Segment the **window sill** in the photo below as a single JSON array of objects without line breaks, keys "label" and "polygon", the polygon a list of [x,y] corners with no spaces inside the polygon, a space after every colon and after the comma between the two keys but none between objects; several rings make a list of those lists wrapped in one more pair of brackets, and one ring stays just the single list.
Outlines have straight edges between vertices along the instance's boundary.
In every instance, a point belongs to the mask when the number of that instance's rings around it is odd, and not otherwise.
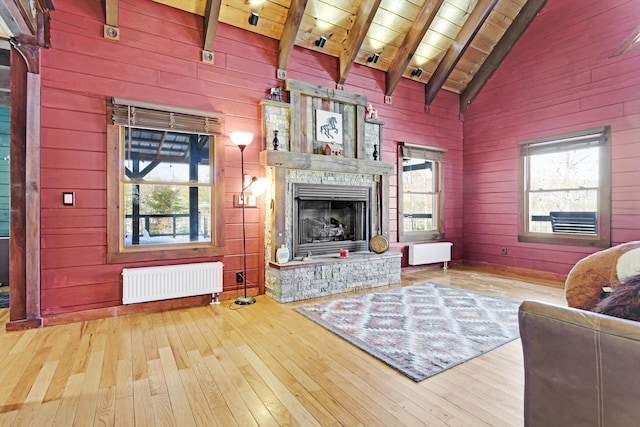
[{"label": "window sill", "polygon": [[599,239],[587,236],[577,236],[557,235],[544,234],[540,235],[518,235],[518,242],[534,243],[551,244],[564,245],[607,248],[611,246],[610,240]]},{"label": "window sill", "polygon": [[435,231],[431,231],[429,232],[409,233],[399,236],[398,239],[399,242],[411,242],[426,241],[439,240],[444,238],[444,233],[439,233]]},{"label": "window sill", "polygon": [[222,256],[225,254],[225,247],[188,247],[174,248],[163,246],[162,247],[150,248],[147,247],[136,250],[132,250],[124,252],[107,252],[107,263],[112,264],[118,263],[162,260],[200,258]]}]

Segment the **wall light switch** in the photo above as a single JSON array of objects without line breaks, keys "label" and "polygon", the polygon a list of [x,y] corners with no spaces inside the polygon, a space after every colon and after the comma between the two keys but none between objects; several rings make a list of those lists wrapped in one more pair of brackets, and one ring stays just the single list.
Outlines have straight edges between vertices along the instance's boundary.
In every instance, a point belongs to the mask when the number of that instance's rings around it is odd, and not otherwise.
[{"label": "wall light switch", "polygon": [[75,204],[75,193],[73,192],[63,192],[63,205],[66,206],[74,206]]},{"label": "wall light switch", "polygon": [[257,207],[257,199],[255,195],[247,194],[245,194],[244,197],[246,199],[246,203],[245,203],[240,195],[234,195],[234,207],[241,207],[244,205],[245,208],[253,208]]}]

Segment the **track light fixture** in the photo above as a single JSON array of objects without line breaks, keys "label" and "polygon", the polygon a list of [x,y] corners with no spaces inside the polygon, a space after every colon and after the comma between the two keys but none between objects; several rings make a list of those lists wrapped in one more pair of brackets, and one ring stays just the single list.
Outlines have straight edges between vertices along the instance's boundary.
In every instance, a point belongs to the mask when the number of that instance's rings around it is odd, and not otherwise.
[{"label": "track light fixture", "polygon": [[378,53],[372,53],[367,59],[368,62],[376,64],[380,56]]},{"label": "track light fixture", "polygon": [[420,68],[416,68],[416,69],[412,71],[411,76],[420,77],[423,72],[424,71]]},{"label": "track light fixture", "polygon": [[248,20],[249,24],[253,26],[257,26],[259,18],[259,17],[258,13],[252,12]]},{"label": "track light fixture", "polygon": [[315,42],[315,45],[321,48],[323,48],[327,40],[328,39],[324,36],[320,36]]}]

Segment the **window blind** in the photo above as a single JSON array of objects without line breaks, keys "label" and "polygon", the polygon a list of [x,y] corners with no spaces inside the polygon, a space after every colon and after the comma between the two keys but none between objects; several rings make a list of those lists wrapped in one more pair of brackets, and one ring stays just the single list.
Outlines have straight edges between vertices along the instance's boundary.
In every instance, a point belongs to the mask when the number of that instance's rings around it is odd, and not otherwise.
[{"label": "window blind", "polygon": [[403,143],[400,147],[402,157],[407,158],[413,158],[441,162],[445,162],[445,151],[440,149],[434,149],[434,148],[411,145]]},{"label": "window blind", "polygon": [[112,119],[114,125],[143,128],[202,134],[222,134],[223,118],[222,114],[192,109],[155,104],[121,98],[114,97],[112,101]]},{"label": "window blind", "polygon": [[554,153],[602,146],[607,143],[610,127],[604,127],[602,128],[592,129],[580,132],[558,136],[551,139],[549,138],[522,143],[520,147],[520,154],[525,156]]}]

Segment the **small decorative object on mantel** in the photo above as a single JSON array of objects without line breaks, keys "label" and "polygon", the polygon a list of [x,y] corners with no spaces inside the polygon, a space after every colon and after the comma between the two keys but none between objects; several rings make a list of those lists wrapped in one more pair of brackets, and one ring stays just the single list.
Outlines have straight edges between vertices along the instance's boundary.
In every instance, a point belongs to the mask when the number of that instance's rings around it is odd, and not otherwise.
[{"label": "small decorative object on mantel", "polygon": [[378,114],[377,110],[373,107],[371,103],[368,103],[366,108],[365,111],[365,118],[368,119],[377,120],[378,118]]},{"label": "small decorative object on mantel", "polygon": [[376,144],[374,144],[373,158],[374,162],[376,160],[378,160],[378,154],[379,154],[377,150],[378,145]]},{"label": "small decorative object on mantel", "polygon": [[282,244],[280,248],[276,251],[276,260],[278,264],[284,264],[288,262],[290,253],[288,248],[283,244]]},{"label": "small decorative object on mantel", "polygon": [[324,153],[325,155],[336,156],[343,156],[343,148],[341,145],[333,144],[326,144],[325,146]]},{"label": "small decorative object on mantel", "polygon": [[278,135],[278,130],[274,130],[274,133],[275,135],[272,142],[273,146],[273,148],[276,152],[278,149],[279,144]]},{"label": "small decorative object on mantel", "polygon": [[282,88],[275,87],[270,89],[270,100],[278,101],[282,101]]}]

